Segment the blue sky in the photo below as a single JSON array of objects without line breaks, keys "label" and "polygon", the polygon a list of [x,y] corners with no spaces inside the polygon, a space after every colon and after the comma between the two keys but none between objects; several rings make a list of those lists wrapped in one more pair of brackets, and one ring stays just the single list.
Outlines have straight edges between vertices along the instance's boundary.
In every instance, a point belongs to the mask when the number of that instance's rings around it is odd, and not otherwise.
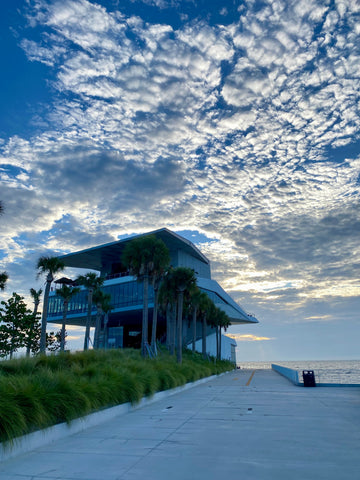
[{"label": "blue sky", "polygon": [[233,2],[146,0],[118,1],[56,0],[5,0],[1,3],[0,54],[0,112],[1,198],[6,210],[1,219],[1,270],[6,269],[11,277],[2,298],[8,298],[13,290],[26,296],[30,288],[37,285],[34,268],[39,255],[65,253],[109,242],[127,235],[166,227],[185,234],[211,259],[213,277],[248,311],[260,319],[260,325],[231,327],[230,331],[238,340],[238,360],[359,359],[359,273],[360,97],[360,3],[352,0],[277,0]]}]

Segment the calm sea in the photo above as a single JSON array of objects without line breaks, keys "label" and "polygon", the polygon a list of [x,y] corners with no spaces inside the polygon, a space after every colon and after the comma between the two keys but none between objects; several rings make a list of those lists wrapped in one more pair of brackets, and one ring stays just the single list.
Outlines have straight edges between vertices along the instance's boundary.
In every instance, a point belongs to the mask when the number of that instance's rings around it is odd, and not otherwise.
[{"label": "calm sea", "polygon": [[302,381],[302,370],[313,370],[315,374],[316,383],[330,383],[353,384],[360,384],[360,360],[353,360],[349,361],[345,360],[339,360],[337,361],[293,361],[255,362],[238,362],[238,366],[245,369],[271,369],[271,365],[272,363],[293,369],[299,371],[299,380]]}]

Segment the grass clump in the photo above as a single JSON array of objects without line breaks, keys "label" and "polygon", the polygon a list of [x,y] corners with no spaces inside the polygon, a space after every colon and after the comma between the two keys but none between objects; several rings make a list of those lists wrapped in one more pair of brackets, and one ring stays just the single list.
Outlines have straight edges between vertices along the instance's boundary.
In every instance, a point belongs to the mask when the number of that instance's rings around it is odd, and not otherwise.
[{"label": "grass clump", "polygon": [[162,349],[156,359],[143,359],[138,350],[126,349],[108,351],[98,350],[18,359],[0,362],[0,442],[11,442],[17,437],[58,423],[67,422],[98,410],[127,402],[136,404],[145,396],[150,396],[159,391],[170,389],[198,379],[230,370],[234,367],[229,361],[205,361],[200,355],[184,350],[182,365],[177,364],[175,358]]}]

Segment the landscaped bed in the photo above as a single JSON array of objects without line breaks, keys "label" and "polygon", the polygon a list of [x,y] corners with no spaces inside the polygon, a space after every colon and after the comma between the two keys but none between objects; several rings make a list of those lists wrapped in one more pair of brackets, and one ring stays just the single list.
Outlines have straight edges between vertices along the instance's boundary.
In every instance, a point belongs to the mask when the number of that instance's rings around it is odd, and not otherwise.
[{"label": "landscaped bed", "polygon": [[41,356],[0,362],[0,442],[7,442],[25,434],[63,422],[67,422],[99,410],[128,402],[135,404],[145,396],[150,396],[159,391],[170,389],[209,376],[234,369],[233,364],[227,361],[204,360],[200,355],[188,351],[184,351],[182,364],[176,363],[176,359],[163,349],[155,359],[143,359],[138,350],[125,349],[123,350],[90,350],[85,352],[69,353],[47,356]]}]

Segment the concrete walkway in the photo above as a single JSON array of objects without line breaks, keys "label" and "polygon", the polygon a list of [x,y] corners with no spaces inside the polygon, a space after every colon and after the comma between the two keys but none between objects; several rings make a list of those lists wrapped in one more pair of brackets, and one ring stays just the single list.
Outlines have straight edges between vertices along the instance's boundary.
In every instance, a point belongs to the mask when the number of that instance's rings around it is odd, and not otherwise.
[{"label": "concrete walkway", "polygon": [[0,464],[0,480],[7,480],[183,480],[229,480],[233,478],[243,480],[347,480],[359,478],[360,466],[360,388],[311,388],[295,387],[287,380],[271,370],[248,371],[238,370],[107,422]]}]

